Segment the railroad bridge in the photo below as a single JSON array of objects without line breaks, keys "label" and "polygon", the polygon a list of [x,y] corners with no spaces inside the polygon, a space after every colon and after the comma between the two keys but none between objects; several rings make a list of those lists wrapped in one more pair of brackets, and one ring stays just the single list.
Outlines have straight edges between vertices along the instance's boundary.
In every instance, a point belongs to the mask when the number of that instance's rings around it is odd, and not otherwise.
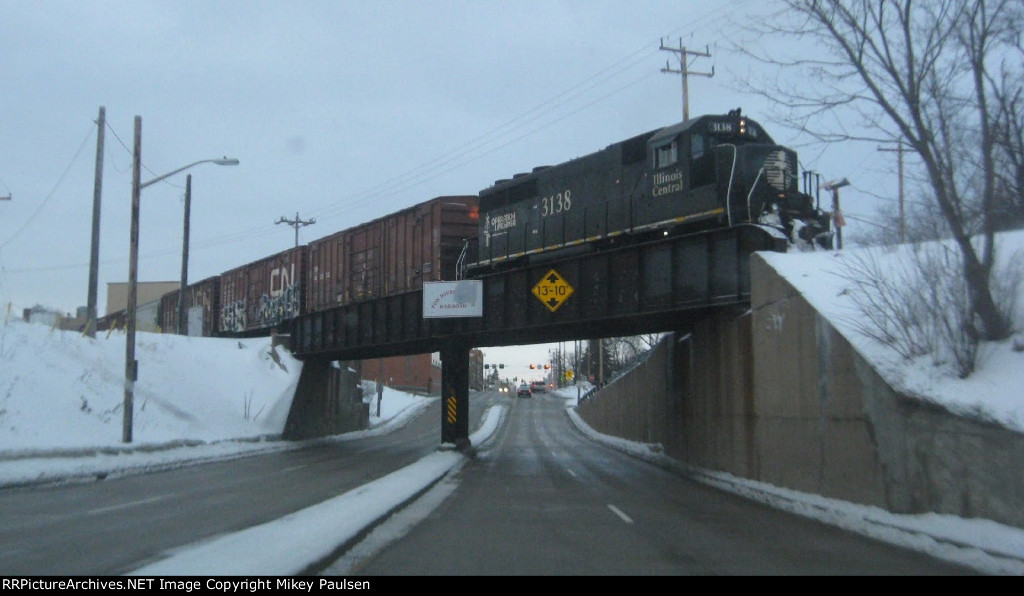
[{"label": "railroad bridge", "polygon": [[296,398],[313,403],[326,400],[330,385],[326,380],[332,362],[435,352],[440,352],[442,361],[442,442],[468,446],[469,351],[475,347],[505,346],[622,336],[686,329],[696,320],[720,309],[747,310],[750,298],[749,256],[756,251],[786,252],[787,242],[777,232],[758,226],[748,225],[625,245],[560,259],[522,260],[502,270],[472,278],[483,283],[482,317],[424,318],[422,290],[307,314],[294,320],[290,332],[290,351],[305,364]]}]

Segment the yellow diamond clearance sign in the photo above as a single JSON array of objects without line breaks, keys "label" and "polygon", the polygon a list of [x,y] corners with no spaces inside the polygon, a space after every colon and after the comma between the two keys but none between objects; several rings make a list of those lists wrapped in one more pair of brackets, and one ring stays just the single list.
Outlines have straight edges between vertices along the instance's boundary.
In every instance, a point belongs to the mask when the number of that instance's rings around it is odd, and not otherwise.
[{"label": "yellow diamond clearance sign", "polygon": [[566,281],[552,268],[532,289],[532,293],[552,312],[556,311],[572,294],[574,290],[570,284]]}]

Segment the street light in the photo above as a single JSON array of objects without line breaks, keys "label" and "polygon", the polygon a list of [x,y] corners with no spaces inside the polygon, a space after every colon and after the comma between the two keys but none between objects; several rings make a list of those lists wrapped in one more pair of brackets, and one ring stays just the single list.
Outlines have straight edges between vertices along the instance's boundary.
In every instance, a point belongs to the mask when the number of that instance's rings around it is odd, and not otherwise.
[{"label": "street light", "polygon": [[836,229],[836,246],[837,250],[842,250],[842,228],[845,224],[839,205],[839,194],[838,189],[850,185],[850,183],[846,177],[839,180],[827,182],[823,187],[826,191],[831,191],[833,196],[833,218]]},{"label": "street light", "polygon": [[136,116],[134,122],[134,138],[130,240],[129,288],[126,312],[126,361],[124,395],[123,430],[122,441],[129,444],[132,440],[134,384],[138,377],[138,370],[135,352],[137,287],[137,272],[139,229],[140,190],[144,188],[197,165],[205,163],[213,163],[217,165],[237,165],[240,161],[225,157],[218,159],[210,159],[197,161],[141,184],[140,182],[141,146],[141,116]]}]

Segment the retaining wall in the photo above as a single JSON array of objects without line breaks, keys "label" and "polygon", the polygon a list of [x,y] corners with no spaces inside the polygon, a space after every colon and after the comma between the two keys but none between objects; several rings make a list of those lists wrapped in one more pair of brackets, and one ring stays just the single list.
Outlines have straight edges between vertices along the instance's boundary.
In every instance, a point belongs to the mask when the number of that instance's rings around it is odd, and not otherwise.
[{"label": "retaining wall", "polygon": [[982,518],[1024,528],[1024,435],[991,423],[957,416],[938,405],[895,392],[854,349],[799,293],[754,253],[751,258],[752,308],[745,312],[718,311],[663,341],[643,364],[576,407],[580,416],[598,432],[663,446],[666,454],[686,464],[725,472],[782,487],[881,508],[900,514],[936,513]]}]

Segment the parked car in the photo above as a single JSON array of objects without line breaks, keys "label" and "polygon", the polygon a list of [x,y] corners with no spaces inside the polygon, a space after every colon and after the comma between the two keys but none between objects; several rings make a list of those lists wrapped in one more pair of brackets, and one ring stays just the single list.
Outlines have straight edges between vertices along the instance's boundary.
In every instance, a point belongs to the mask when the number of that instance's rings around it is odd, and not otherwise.
[{"label": "parked car", "polygon": [[529,385],[524,382],[519,385],[517,392],[517,397],[528,397],[526,398],[532,397],[532,391]]}]

